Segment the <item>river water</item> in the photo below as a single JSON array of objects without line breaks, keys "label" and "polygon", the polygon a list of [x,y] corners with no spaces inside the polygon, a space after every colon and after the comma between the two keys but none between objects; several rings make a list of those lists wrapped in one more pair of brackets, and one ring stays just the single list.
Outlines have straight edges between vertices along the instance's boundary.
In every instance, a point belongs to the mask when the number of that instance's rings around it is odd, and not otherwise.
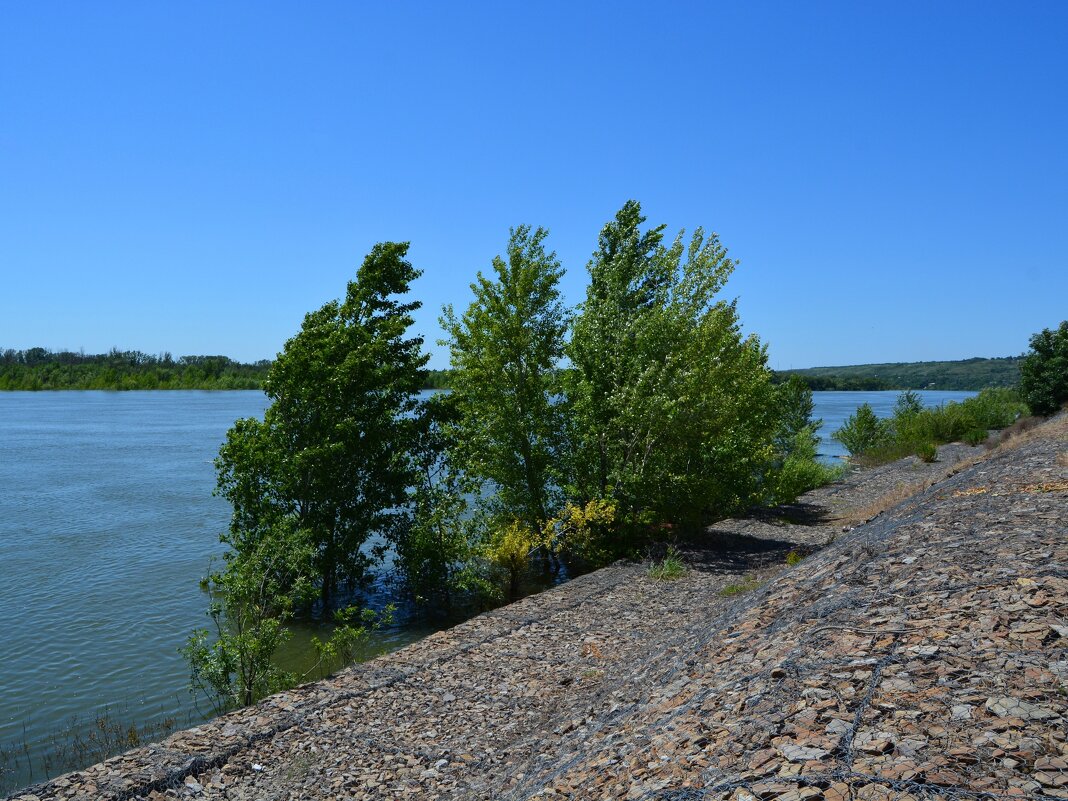
[{"label": "river water", "polygon": [[[75,766],[69,740],[86,743],[102,717],[122,726],[192,725],[202,718],[187,694],[188,668],[178,651],[193,628],[205,626],[207,597],[197,584],[222,549],[218,535],[226,528],[230,507],[212,494],[215,478],[212,461],[229,427],[240,417],[261,416],[267,402],[260,392],[74,392],[0,393],[0,627],[0,793]],[[868,402],[882,417],[890,414],[898,394],[891,392],[815,392],[816,416],[824,419],[821,455],[828,460],[845,453],[829,436],[861,403]],[[377,634],[367,653],[390,650],[427,634],[432,628],[406,621]],[[969,397],[969,392],[921,392],[928,405]],[[290,657],[295,663],[310,632],[303,631]]]}]

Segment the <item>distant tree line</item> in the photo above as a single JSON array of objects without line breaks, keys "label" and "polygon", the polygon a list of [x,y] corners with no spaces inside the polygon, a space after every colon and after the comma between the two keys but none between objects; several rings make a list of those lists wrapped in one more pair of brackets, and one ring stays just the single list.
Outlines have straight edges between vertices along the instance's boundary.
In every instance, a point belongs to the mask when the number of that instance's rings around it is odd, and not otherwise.
[{"label": "distant tree line", "polygon": [[[0,391],[99,390],[261,390],[272,363],[270,359],[244,364],[224,356],[204,356],[188,355],[175,358],[168,352],[157,355],[113,349],[103,354],[89,354],[71,351],[55,351],[37,347],[24,350],[0,349]],[[448,370],[426,371],[422,389],[439,389],[448,387]]]},{"label": "distant tree line", "polygon": [[54,352],[43,348],[32,348],[25,350],[6,349],[0,353],[0,390],[138,390],[161,389],[219,389],[228,390],[260,388],[270,366],[269,360],[248,364],[236,362],[224,356],[182,356],[176,359],[168,352],[156,356],[136,351],[121,351],[115,348],[104,354],[89,354],[67,351]]},{"label": "distant tree line", "polygon": [[783,372],[775,371],[772,378],[774,383],[781,384],[793,377],[801,381],[812,391],[882,391],[900,389],[894,383],[887,380],[874,377],[863,377],[839,375],[811,375],[795,372]]}]

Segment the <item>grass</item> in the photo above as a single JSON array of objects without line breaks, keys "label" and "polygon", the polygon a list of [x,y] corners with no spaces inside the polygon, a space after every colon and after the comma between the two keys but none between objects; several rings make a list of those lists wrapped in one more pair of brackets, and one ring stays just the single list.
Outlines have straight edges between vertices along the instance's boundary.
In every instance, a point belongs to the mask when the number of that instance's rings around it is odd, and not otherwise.
[{"label": "grass", "polygon": [[676,580],[686,573],[686,568],[678,551],[674,546],[669,546],[663,559],[651,565],[648,571],[649,578],[659,581],[665,581]]},{"label": "grass", "polygon": [[869,520],[928,489],[938,481],[942,480],[946,476],[936,476],[919,482],[898,484],[895,488],[862,507],[850,511],[834,521],[839,524],[845,526],[856,526]]},{"label": "grass", "polygon": [[986,445],[988,449],[1008,447],[1016,447],[1032,440],[1037,436],[1033,431],[1045,422],[1044,418],[1036,416],[1021,417],[1014,423],[986,441]]},{"label": "grass", "polygon": [[718,591],[718,595],[722,597],[734,597],[756,589],[761,585],[761,582],[752,576],[746,576],[741,582],[728,584]]},{"label": "grass", "polygon": [[791,550],[785,557],[786,564],[791,567],[796,566],[802,562],[805,556],[796,550]]}]

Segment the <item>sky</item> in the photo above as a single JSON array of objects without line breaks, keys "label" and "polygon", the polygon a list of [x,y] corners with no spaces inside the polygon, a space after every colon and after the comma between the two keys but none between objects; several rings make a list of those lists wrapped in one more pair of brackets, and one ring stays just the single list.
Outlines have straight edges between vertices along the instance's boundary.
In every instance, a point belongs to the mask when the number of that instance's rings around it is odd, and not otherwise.
[{"label": "sky", "polygon": [[596,2],[69,2],[10,0],[0,5],[0,347],[222,354],[244,361],[271,358],[299,328],[304,314],[343,294],[364,256],[378,240],[411,241],[410,260],[424,272],[412,292],[424,304],[415,321],[439,369],[449,362],[437,321],[443,303],[467,306],[472,278],[504,249],[512,225],[544,226],[567,272],[561,287],[569,305],[583,301],[588,261],[601,228],[629,198],[639,200],[651,224],[716,231],[739,265],[724,294],[737,300],[745,331],[761,337],[773,368],[1014,355],[1025,352],[1030,334],[1068,318],[1068,3]]}]

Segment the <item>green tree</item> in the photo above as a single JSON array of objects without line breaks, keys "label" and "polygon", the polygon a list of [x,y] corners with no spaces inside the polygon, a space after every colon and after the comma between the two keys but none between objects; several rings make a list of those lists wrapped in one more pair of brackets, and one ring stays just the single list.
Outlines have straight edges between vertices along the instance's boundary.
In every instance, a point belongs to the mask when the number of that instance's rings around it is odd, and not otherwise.
[{"label": "green tree", "polygon": [[362,263],[343,300],[330,302],[305,317],[300,333],[289,340],[269,372],[264,390],[272,402],[262,420],[242,419],[231,429],[217,459],[218,492],[233,505],[229,544],[240,554],[257,548],[260,541],[279,524],[305,532],[314,550],[315,583],[325,607],[333,602],[342,583],[361,580],[371,560],[363,546],[372,535],[388,537],[394,527],[406,523],[408,490],[416,481],[410,455],[416,424],[413,418],[428,356],[421,354],[422,339],[408,335],[418,303],[398,301],[419,274],[406,259],[408,243],[378,243]]},{"label": "green tree", "polygon": [[848,450],[851,455],[858,455],[889,444],[893,435],[889,421],[878,419],[870,405],[864,402],[840,429],[832,434],[832,438],[841,443]]},{"label": "green tree", "polygon": [[494,257],[492,278],[479,273],[471,287],[475,298],[459,318],[451,307],[446,307],[441,322],[449,337],[452,397],[457,413],[454,438],[457,461],[468,476],[493,487],[483,502],[503,518],[517,517],[534,537],[538,535],[559,504],[559,469],[563,456],[566,409],[560,402],[559,363],[563,354],[568,318],[558,287],[563,271],[555,254],[545,250],[546,229],[523,226],[511,230],[506,258]]},{"label": "green tree", "polygon": [[1020,390],[1024,400],[1035,415],[1051,415],[1068,400],[1068,321],[1062,321],[1057,329],[1045,329],[1031,337],[1029,350],[1021,364]]},{"label": "green tree", "polygon": [[776,403],[779,410],[779,422],[775,442],[778,452],[785,455],[793,450],[798,435],[806,429],[814,450],[820,440],[815,433],[822,425],[822,419],[813,419],[814,404],[812,390],[804,379],[795,374],[790,374],[785,381],[776,387]]},{"label": "green tree", "polygon": [[573,366],[567,391],[573,412],[571,435],[575,444],[572,471],[575,500],[581,505],[597,498],[614,501],[617,521],[631,526],[668,520],[694,525],[706,517],[735,510],[758,497],[762,475],[773,458],[773,437],[778,424],[765,350],[756,337],[742,337],[735,303],[717,298],[736,265],[718,239],[697,229],[687,243],[682,231],[669,246],[663,242],[663,226],[643,231],[640,205],[630,200],[601,232],[599,246],[589,265],[590,285],[575,324],[569,350]]}]

